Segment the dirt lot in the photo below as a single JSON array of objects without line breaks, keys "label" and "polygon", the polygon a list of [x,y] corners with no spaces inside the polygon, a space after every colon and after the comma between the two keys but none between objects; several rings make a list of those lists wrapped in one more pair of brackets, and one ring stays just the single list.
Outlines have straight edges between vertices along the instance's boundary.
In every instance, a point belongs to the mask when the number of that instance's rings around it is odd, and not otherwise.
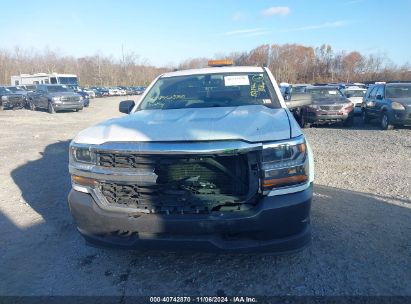
[{"label": "dirt lot", "polygon": [[296,255],[277,257],[245,255],[229,255],[127,251],[87,247],[75,228],[67,206],[66,199],[70,186],[67,151],[69,142],[79,130],[104,119],[120,115],[117,111],[119,98],[93,99],[90,107],[79,113],[59,113],[52,115],[45,112],[33,112],[26,110],[0,112],[0,295],[252,295],[411,295],[411,128],[383,132],[374,127],[365,127],[358,123],[355,128],[325,127],[308,129],[306,133],[314,150],[316,165],[316,186],[312,210],[313,240],[311,247]]}]

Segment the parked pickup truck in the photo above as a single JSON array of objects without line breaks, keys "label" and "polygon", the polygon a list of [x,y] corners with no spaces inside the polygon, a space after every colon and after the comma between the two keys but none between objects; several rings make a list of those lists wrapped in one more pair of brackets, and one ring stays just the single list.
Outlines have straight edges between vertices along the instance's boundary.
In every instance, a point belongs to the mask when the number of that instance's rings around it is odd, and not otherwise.
[{"label": "parked pickup truck", "polygon": [[24,94],[15,93],[6,87],[4,87],[0,86],[0,110],[6,109],[10,109],[23,108],[25,105],[25,98]]},{"label": "parked pickup truck", "polygon": [[132,248],[167,248],[225,252],[259,252],[282,253],[300,250],[310,243],[310,207],[313,191],[314,169],[311,149],[297,122],[287,108],[273,75],[266,67],[229,67],[225,66],[173,72],[161,75],[148,88],[137,103],[132,100],[121,101],[119,111],[130,115],[102,122],[81,132],[71,141],[69,167],[72,183],[72,189],[68,198],[70,209],[80,232],[90,244]]},{"label": "parked pickup truck", "polygon": [[81,97],[79,94],[75,93],[71,89],[64,85],[47,84],[45,85],[38,85],[33,93],[28,93],[28,104],[31,110],[35,110],[39,108],[47,109],[49,113],[53,114],[54,113],[61,110],[71,110],[78,111],[83,109],[83,102]]}]

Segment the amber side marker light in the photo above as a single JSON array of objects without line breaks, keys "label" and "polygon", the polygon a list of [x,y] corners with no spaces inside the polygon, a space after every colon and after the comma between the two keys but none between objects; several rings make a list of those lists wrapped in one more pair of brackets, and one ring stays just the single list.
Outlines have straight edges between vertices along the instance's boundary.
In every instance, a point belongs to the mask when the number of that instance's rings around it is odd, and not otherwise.
[{"label": "amber side marker light", "polygon": [[273,187],[284,186],[296,184],[306,182],[308,179],[309,178],[305,175],[295,175],[297,176],[293,176],[275,179],[265,180],[263,182],[263,186],[264,188]]},{"label": "amber side marker light", "polygon": [[297,145],[298,151],[302,153],[305,153],[306,151],[306,147],[305,143],[304,143]]},{"label": "amber side marker light", "polygon": [[72,175],[71,178],[73,182],[74,183],[78,185],[87,186],[92,187],[96,185],[96,181],[93,179],[85,177],[74,175]]},{"label": "amber side marker light", "polygon": [[233,61],[231,60],[209,60],[208,62],[208,66],[213,67],[232,66],[233,65]]}]

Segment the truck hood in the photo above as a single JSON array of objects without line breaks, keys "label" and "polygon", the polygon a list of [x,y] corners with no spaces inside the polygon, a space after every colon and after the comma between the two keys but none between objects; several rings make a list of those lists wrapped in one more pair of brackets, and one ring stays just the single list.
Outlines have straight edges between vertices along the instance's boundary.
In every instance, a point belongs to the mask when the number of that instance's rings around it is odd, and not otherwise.
[{"label": "truck hood", "polygon": [[50,92],[47,94],[51,97],[74,97],[72,96],[78,97],[79,95],[79,94],[72,92]]},{"label": "truck hood", "polygon": [[313,103],[319,105],[328,105],[341,104],[345,103],[349,101],[347,98],[343,97],[323,97],[319,98],[313,98]]},{"label": "truck hood", "polygon": [[285,108],[273,109],[260,105],[251,106],[208,108],[197,109],[193,108],[166,110],[144,110],[119,118],[106,121],[84,130],[77,135],[73,142],[88,144],[101,144],[107,142],[120,142],[125,141],[129,142],[172,141],[201,141],[224,140],[244,140],[250,142],[272,141],[289,139],[291,133],[295,136],[301,135],[301,130],[291,132],[289,119]]}]

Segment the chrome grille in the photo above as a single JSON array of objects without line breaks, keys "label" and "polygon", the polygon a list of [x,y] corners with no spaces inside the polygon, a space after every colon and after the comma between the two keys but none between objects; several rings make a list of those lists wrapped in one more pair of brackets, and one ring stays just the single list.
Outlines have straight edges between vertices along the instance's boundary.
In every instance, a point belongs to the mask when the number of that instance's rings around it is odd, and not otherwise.
[{"label": "chrome grille", "polygon": [[12,96],[8,96],[8,101],[13,102],[19,102],[23,101],[23,96],[15,95],[10,95]]},{"label": "chrome grille", "polygon": [[63,97],[62,96],[61,101],[66,102],[76,102],[80,101],[80,98],[78,97],[74,96],[72,97]]},{"label": "chrome grille", "polygon": [[326,110],[326,111],[330,110],[333,111],[337,111],[342,109],[342,106],[340,105],[323,105],[325,106],[320,106],[321,111],[322,110]]}]

